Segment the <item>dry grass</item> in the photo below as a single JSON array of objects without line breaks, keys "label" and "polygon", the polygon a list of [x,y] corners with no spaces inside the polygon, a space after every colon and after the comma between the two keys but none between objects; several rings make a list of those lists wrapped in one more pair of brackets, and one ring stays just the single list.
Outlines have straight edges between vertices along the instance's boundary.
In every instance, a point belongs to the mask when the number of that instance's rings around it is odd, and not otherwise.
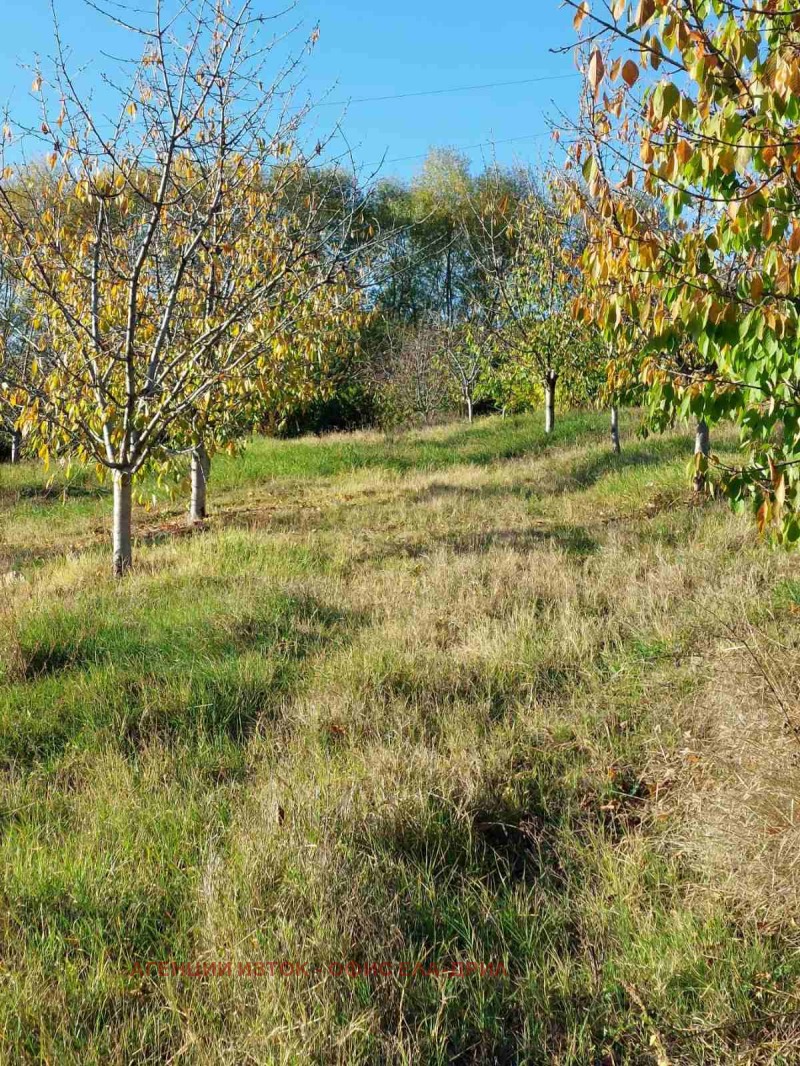
[{"label": "dry grass", "polygon": [[729,895],[737,906],[746,905],[765,927],[775,928],[796,923],[800,910],[800,640],[793,601],[786,602],[780,585],[777,597],[755,612],[756,625],[742,617],[730,623],[728,634],[717,641],[716,654],[706,660],[707,680],[684,708],[687,741],[695,771],[680,794],[684,846],[688,854],[712,872],[714,890]]},{"label": "dry grass", "polygon": [[[4,589],[3,694],[0,703],[2,941],[6,972],[0,999],[0,1058],[44,1062],[607,1063],[791,1063],[800,1055],[795,1005],[800,992],[795,865],[798,740],[783,720],[799,718],[796,560],[756,542],[749,524],[714,502],[697,507],[685,490],[689,439],[679,433],[645,443],[629,439],[619,460],[607,453],[601,419],[580,416],[549,445],[526,419],[439,429],[389,442],[368,434],[324,442],[258,443],[244,462],[218,464],[214,516],[202,534],[176,538],[174,504],[141,518],[148,530],[135,573],[120,587],[107,578],[105,551],[90,540],[108,502],[87,481],[64,503],[43,498],[38,471],[15,472],[3,495],[4,559],[27,578]],[[310,974],[282,978],[131,976],[132,965],[147,959],[249,962],[287,958],[307,965]],[[502,961],[506,977],[401,977],[396,966]],[[328,964],[392,962],[393,972],[350,979],[328,973]]]}]

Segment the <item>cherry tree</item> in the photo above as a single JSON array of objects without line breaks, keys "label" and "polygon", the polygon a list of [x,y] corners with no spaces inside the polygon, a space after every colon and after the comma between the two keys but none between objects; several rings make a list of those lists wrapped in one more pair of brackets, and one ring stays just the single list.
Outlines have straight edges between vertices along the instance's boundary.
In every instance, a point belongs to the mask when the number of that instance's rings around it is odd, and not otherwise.
[{"label": "cherry tree", "polygon": [[[351,218],[329,219],[321,230],[296,175],[308,165],[300,147],[300,130],[308,109],[291,104],[299,57],[284,57],[270,17],[249,0],[233,6],[225,0],[156,1],[152,23],[141,21],[137,8],[114,8],[109,17],[137,43],[137,60],[125,66],[129,77],[106,76],[106,93],[116,100],[115,116],[98,118],[77,79],[57,28],[53,70],[36,72],[31,89],[41,105],[38,129],[21,129],[7,119],[0,182],[0,253],[29,293],[34,328],[29,339],[29,374],[21,381],[3,357],[0,378],[6,399],[21,411],[17,423],[43,459],[64,458],[94,463],[113,478],[113,569],[120,576],[131,564],[133,480],[147,467],[171,463],[186,446],[202,450],[210,409],[220,426],[241,402],[242,384],[252,380],[264,396],[292,383],[281,348],[293,321],[321,289],[340,284],[344,259],[338,254],[352,230]],[[19,147],[45,151],[52,179],[44,185],[21,180]]]}]

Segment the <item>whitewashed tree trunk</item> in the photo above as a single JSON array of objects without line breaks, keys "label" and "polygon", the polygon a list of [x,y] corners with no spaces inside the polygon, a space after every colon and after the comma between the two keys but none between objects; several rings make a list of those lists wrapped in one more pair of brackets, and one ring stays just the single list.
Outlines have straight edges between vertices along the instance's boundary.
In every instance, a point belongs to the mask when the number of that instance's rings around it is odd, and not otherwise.
[{"label": "whitewashed tree trunk", "polygon": [[196,522],[204,520],[207,515],[207,487],[211,466],[211,460],[203,444],[201,444],[192,452],[191,465],[191,501],[189,518],[190,522]]},{"label": "whitewashed tree trunk", "polygon": [[132,540],[131,536],[132,518],[132,475],[128,472],[114,471],[113,490],[113,529],[112,534],[113,556],[113,572],[116,577],[121,577],[132,565]]},{"label": "whitewashed tree trunk", "polygon": [[14,430],[11,435],[11,451],[10,460],[13,465],[19,462],[21,458],[21,453],[22,435],[20,430]]},{"label": "whitewashed tree trunk", "polygon": [[706,487],[706,471],[707,461],[710,454],[710,439],[709,428],[706,421],[702,420],[697,423],[695,442],[695,457],[701,456],[705,461],[697,469],[694,479],[693,485],[695,493],[700,493],[704,491]]},{"label": "whitewashed tree trunk", "polygon": [[473,422],[473,403],[472,398],[468,390],[465,394],[465,399],[467,414],[467,419],[470,424]]},{"label": "whitewashed tree trunk", "polygon": [[619,454],[621,450],[619,430],[619,414],[617,405],[611,405],[611,439],[612,449],[615,454]]},{"label": "whitewashed tree trunk", "polygon": [[555,392],[558,375],[553,370],[547,370],[545,377],[545,430],[547,434],[553,433],[555,425]]}]

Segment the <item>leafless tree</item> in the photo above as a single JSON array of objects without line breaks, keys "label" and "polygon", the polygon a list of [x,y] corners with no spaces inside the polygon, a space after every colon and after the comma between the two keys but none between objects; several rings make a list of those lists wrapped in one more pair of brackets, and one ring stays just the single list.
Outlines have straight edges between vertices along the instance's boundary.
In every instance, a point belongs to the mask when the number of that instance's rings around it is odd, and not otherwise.
[{"label": "leafless tree", "polygon": [[452,381],[444,353],[444,328],[428,324],[389,331],[384,349],[373,359],[370,374],[373,383],[387,400],[393,418],[402,421],[420,421],[429,425],[453,404]]}]

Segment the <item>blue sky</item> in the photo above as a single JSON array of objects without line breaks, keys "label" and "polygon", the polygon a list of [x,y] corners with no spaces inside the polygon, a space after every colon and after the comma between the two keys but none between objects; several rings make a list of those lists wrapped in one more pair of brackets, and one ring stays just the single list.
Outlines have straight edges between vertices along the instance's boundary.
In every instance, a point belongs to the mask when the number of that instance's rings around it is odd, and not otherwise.
[{"label": "blue sky", "polygon": [[[499,5],[477,0],[407,0],[390,5],[376,0],[300,0],[295,16],[309,29],[319,21],[322,35],[307,68],[306,85],[313,98],[336,101],[541,77],[555,79],[530,84],[431,96],[318,108],[315,121],[324,132],[339,116],[356,159],[368,169],[385,157],[382,173],[407,177],[420,166],[420,158],[431,146],[465,146],[487,141],[498,141],[494,153],[501,162],[537,161],[552,150],[549,136],[530,137],[547,131],[546,115],[573,109],[579,83],[571,55],[554,55],[549,49],[573,41],[571,14],[556,0],[507,0]],[[48,0],[2,0],[3,16],[0,43],[0,101],[12,100],[18,110],[28,96],[31,78],[25,66],[31,64],[37,51],[45,55],[52,49]],[[89,64],[82,81],[85,86],[95,81],[93,73],[105,64],[101,50],[115,50],[120,38],[79,0],[55,0],[65,39],[73,47],[76,61]],[[467,153],[478,167],[492,149],[476,147]],[[147,6],[148,0],[137,0],[139,8]]]}]

